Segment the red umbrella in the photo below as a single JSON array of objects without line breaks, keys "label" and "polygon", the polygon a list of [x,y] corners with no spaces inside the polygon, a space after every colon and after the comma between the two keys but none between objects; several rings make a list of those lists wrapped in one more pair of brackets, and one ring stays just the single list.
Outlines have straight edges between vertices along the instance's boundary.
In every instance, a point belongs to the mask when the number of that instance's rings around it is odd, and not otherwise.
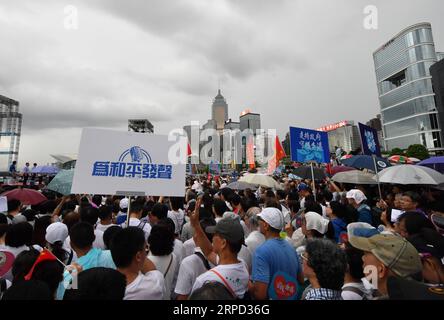
[{"label": "red umbrella", "polygon": [[343,172],[352,171],[357,169],[351,167],[345,166],[335,166],[331,168],[331,174],[332,176],[336,174],[336,173]]},{"label": "red umbrella", "polygon": [[339,159],[342,160],[344,160],[349,159],[353,157],[353,155],[349,154],[343,156]]},{"label": "red umbrella", "polygon": [[39,192],[32,189],[27,189],[17,188],[19,189],[14,189],[3,193],[1,196],[6,196],[8,200],[12,200],[13,199],[18,200],[22,202],[22,204],[30,205],[34,205],[42,203],[44,201],[48,200],[43,194]]}]

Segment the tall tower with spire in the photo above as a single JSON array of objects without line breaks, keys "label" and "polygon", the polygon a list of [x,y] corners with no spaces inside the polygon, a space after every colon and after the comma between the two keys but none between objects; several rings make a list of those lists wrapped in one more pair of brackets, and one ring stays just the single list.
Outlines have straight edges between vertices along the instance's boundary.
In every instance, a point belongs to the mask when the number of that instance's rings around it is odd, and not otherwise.
[{"label": "tall tower with spire", "polygon": [[224,128],[225,123],[228,119],[228,105],[225,99],[222,95],[220,90],[219,88],[217,96],[214,98],[212,106],[212,120],[216,120],[216,127],[217,131],[222,132]]}]

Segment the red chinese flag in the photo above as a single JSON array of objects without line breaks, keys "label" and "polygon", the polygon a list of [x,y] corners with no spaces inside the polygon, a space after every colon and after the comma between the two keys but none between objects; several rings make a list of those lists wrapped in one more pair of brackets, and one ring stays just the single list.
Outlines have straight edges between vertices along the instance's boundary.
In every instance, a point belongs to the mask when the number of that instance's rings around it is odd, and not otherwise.
[{"label": "red chinese flag", "polygon": [[190,144],[188,142],[187,147],[187,156],[191,156],[192,154],[192,152]]},{"label": "red chinese flag", "polygon": [[286,157],[286,154],[284,149],[277,135],[276,137],[276,163],[280,163],[278,162],[285,157]]},{"label": "red chinese flag", "polygon": [[57,259],[49,250],[45,249],[42,250],[42,251],[35,262],[34,263],[32,267],[28,273],[24,278],[26,280],[30,280],[32,277],[35,267],[40,263],[44,261],[57,261]]},{"label": "red chinese flag", "polygon": [[272,174],[274,172],[276,168],[279,164],[280,160],[287,156],[284,149],[278,137],[279,136],[276,136],[275,141],[275,151],[272,157],[269,159],[268,164],[268,174]]}]

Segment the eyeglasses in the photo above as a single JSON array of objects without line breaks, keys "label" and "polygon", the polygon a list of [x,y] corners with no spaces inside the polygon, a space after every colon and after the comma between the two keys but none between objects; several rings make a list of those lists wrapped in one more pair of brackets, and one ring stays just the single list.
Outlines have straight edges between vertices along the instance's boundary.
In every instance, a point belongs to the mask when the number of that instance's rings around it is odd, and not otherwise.
[{"label": "eyeglasses", "polygon": [[308,258],[306,252],[304,252],[300,254],[300,257],[304,260],[308,262]]}]

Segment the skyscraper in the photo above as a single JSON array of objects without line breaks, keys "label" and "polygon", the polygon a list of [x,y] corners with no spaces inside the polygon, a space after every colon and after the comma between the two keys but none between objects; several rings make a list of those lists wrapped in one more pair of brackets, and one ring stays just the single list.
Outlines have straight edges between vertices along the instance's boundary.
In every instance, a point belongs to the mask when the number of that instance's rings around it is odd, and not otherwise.
[{"label": "skyscraper", "polygon": [[430,69],[430,73],[432,76],[432,80],[433,88],[435,95],[435,103],[438,111],[438,115],[440,122],[440,127],[444,129],[444,59],[434,64]]},{"label": "skyscraper", "polygon": [[443,150],[441,131],[438,112],[435,103],[429,68],[438,61],[433,39],[431,25],[427,23],[420,23],[407,28],[386,43],[373,54],[381,112],[384,135],[385,149],[390,150],[397,148],[405,148],[413,144],[421,144],[425,146],[431,151],[439,151]]},{"label": "skyscraper", "polygon": [[19,102],[1,95],[0,96],[0,166],[0,170],[7,170],[13,161],[17,161],[18,157],[20,142],[22,119],[22,115],[19,111]]},{"label": "skyscraper", "polygon": [[216,120],[216,128],[219,133],[222,133],[225,123],[228,119],[228,105],[225,99],[221,94],[220,88],[218,91],[218,95],[214,98],[212,106],[212,120]]},{"label": "skyscraper", "polygon": [[257,130],[261,129],[261,125],[260,114],[254,113],[253,113],[248,109],[243,112],[242,113],[239,119],[240,125],[240,130],[243,131],[246,129],[250,129],[253,130],[253,134],[256,134],[256,130]]}]

